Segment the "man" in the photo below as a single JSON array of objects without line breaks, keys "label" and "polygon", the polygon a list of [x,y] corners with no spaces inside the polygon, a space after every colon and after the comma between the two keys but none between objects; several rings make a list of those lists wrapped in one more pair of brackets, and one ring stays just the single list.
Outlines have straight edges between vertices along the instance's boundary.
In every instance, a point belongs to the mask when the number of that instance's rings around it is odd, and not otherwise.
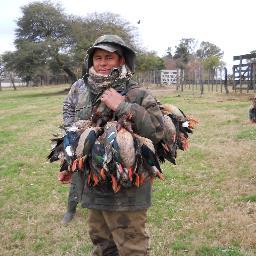
[{"label": "man", "polygon": [[[144,137],[151,139],[155,144],[163,138],[163,123],[162,114],[153,96],[147,91],[139,87],[136,83],[131,80],[132,73],[134,70],[135,54],[133,50],[127,46],[121,38],[115,35],[103,35],[97,39],[93,45],[87,52],[87,59],[86,64],[87,74],[83,80],[78,80],[72,87],[64,102],[63,111],[64,121],[64,125],[68,127],[78,120],[83,120],[90,119],[95,106],[100,103],[104,103],[107,110],[113,113],[117,119],[126,114],[132,115],[132,125],[134,132]],[[147,215],[147,210],[151,205],[151,183],[148,178],[140,187],[133,186],[128,188],[121,188],[116,194],[112,189],[112,187],[104,184],[93,186],[85,182],[84,185],[81,198],[82,207],[88,208],[88,217],[89,235],[95,247],[93,255],[137,255],[148,255],[148,242],[149,238],[145,231],[145,227]],[[79,176],[73,174],[72,179]]]}]

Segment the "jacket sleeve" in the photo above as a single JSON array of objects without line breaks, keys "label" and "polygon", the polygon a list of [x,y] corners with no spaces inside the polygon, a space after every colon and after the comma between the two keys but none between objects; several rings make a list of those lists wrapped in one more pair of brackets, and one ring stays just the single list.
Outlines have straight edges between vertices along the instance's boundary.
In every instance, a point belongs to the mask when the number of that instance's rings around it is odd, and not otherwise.
[{"label": "jacket sleeve", "polygon": [[[127,101],[121,103],[118,107],[115,114],[119,117],[123,115],[123,114],[127,114],[132,113],[132,119],[134,130],[137,133],[142,136],[151,139],[155,143],[159,142],[163,137],[164,134],[163,117],[161,110],[160,110],[155,98],[146,90],[135,90],[131,94],[132,97],[127,96]],[[133,94],[137,94],[136,96],[132,95]]]},{"label": "jacket sleeve", "polygon": [[83,80],[81,79],[77,81],[71,86],[71,87],[68,94],[65,98],[63,102],[63,117],[64,127],[66,127],[66,128],[72,125],[75,121],[76,106],[77,106],[79,95],[79,90],[81,86],[84,86]]}]

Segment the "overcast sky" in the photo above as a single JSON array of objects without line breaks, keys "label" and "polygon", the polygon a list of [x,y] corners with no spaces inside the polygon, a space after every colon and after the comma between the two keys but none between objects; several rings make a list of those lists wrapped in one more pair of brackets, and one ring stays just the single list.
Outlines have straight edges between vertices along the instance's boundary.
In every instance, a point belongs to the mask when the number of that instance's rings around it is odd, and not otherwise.
[{"label": "overcast sky", "polygon": [[[198,42],[205,41],[213,43],[219,47],[224,51],[224,59],[229,69],[234,64],[232,56],[245,54],[256,49],[256,35],[255,31],[256,23],[255,13],[256,7],[256,0],[245,0],[241,1],[237,0],[166,0],[129,0],[62,0],[56,1],[52,0],[61,4],[67,14],[72,14],[80,16],[87,16],[87,14],[95,12],[111,12],[119,15],[138,28],[138,30],[142,44],[147,50],[153,50],[157,52],[160,57],[164,55],[168,47],[172,47],[173,51],[182,38],[195,38]],[[0,0],[2,2],[0,20],[0,53],[9,50],[15,49],[13,44],[17,18],[21,17],[21,12],[20,7],[34,1],[24,0]],[[136,24],[139,19],[141,24]]]}]

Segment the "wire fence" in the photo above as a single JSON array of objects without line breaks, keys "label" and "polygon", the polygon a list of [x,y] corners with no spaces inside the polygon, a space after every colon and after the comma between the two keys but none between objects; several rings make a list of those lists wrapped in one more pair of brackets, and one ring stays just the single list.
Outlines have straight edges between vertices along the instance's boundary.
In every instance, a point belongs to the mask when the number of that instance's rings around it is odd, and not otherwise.
[{"label": "wire fence", "polygon": [[170,77],[166,79],[163,79],[163,73],[167,71],[156,70],[158,71],[150,71],[138,73],[133,78],[140,84],[146,86],[150,84],[157,86],[163,86],[175,88],[177,90],[183,91],[184,89],[197,91],[200,90],[201,95],[205,92],[218,92],[222,93],[237,92],[252,92],[256,93],[256,79],[246,80],[243,81],[239,80],[235,80],[231,77],[228,77],[225,70],[219,69],[213,77],[213,79],[203,79],[201,74],[194,74],[194,77],[187,79],[188,75],[184,73],[177,71],[174,75],[166,74]]}]

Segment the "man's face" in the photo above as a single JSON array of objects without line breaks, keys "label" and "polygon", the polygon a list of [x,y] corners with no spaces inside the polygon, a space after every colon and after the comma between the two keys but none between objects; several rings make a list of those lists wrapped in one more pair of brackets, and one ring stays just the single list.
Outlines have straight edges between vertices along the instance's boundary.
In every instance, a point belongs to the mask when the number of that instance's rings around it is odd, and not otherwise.
[{"label": "man's face", "polygon": [[124,64],[124,60],[122,56],[121,58],[117,53],[113,52],[114,53],[110,52],[100,49],[96,49],[93,55],[93,66],[96,72],[102,75],[109,75],[112,69],[115,68],[116,68]]}]

